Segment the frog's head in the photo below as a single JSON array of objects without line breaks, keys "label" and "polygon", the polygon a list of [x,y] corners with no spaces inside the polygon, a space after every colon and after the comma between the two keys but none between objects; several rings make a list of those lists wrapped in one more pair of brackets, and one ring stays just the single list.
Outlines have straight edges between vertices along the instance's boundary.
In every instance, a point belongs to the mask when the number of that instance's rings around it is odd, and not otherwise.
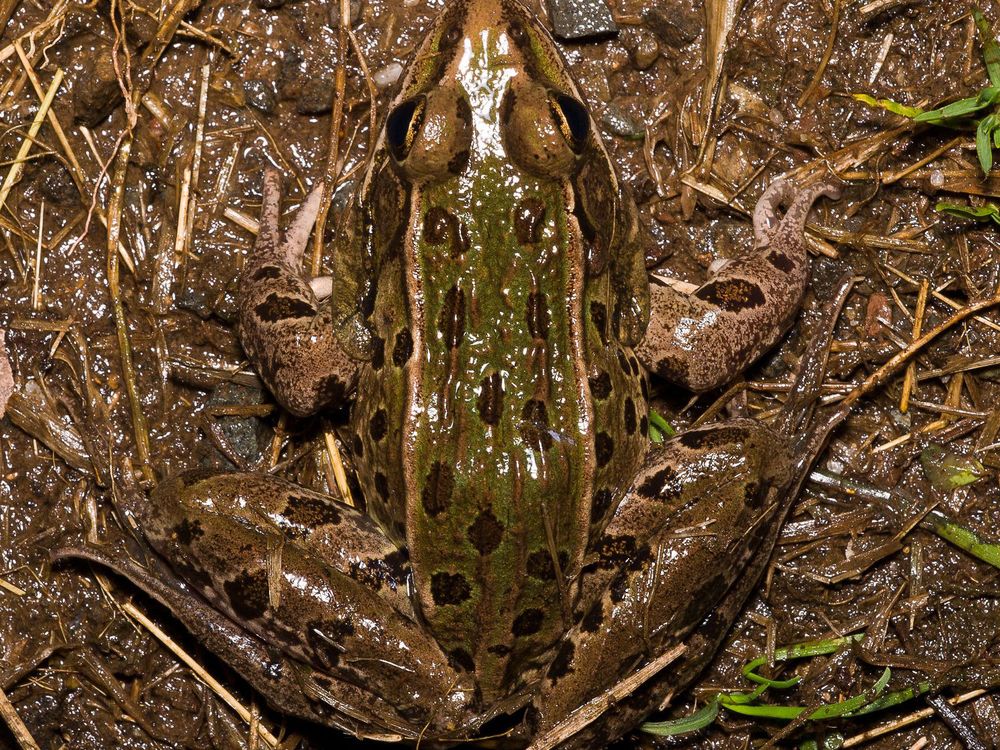
[{"label": "frog's head", "polygon": [[513,163],[525,171],[542,178],[567,178],[576,172],[586,152],[599,147],[592,120],[554,42],[537,18],[516,0],[469,0],[449,3],[431,29],[410,66],[386,123],[384,143],[397,165],[411,180],[435,182],[462,174],[472,161],[497,159]]}]

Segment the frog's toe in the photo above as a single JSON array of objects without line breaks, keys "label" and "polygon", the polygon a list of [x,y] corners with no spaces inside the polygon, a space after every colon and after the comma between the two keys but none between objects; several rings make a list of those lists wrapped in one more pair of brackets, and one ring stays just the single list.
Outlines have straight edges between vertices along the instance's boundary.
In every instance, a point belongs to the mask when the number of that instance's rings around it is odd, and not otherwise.
[{"label": "frog's toe", "polygon": [[322,181],[312,189],[298,210],[285,235],[283,246],[288,263],[296,264],[300,261],[308,242],[317,218],[322,202],[324,187]]}]

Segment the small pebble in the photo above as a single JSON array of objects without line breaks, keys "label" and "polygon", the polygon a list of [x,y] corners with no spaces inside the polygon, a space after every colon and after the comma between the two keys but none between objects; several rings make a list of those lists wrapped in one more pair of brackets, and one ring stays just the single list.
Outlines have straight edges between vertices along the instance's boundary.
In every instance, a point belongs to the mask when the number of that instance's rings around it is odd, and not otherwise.
[{"label": "small pebble", "polygon": [[634,66],[639,70],[646,70],[656,61],[660,54],[659,42],[654,34],[642,30],[638,30],[629,36],[626,42]]},{"label": "small pebble", "polygon": [[696,39],[702,29],[701,22],[697,16],[675,11],[669,13],[663,9],[655,6],[644,11],[643,18],[647,26],[671,49],[675,49],[685,46]]},{"label": "small pebble", "polygon": [[606,107],[601,117],[602,122],[611,133],[630,140],[641,140],[644,136],[644,130],[620,104],[612,101]]},{"label": "small pebble", "polygon": [[243,88],[249,104],[263,113],[270,114],[275,111],[277,104],[277,98],[273,87],[270,82],[260,79],[252,79],[244,82]]},{"label": "small pebble", "polygon": [[312,78],[305,81],[296,102],[296,109],[300,114],[309,115],[320,115],[328,112],[332,109],[334,93],[332,80],[323,78]]},{"label": "small pebble", "polygon": [[383,90],[390,87],[396,83],[402,74],[403,68],[399,62],[394,62],[387,65],[374,73],[373,79],[377,87]]},{"label": "small pebble", "polygon": [[547,5],[552,22],[555,35],[563,39],[580,39],[607,35],[617,32],[617,27],[605,0],[547,0]]}]

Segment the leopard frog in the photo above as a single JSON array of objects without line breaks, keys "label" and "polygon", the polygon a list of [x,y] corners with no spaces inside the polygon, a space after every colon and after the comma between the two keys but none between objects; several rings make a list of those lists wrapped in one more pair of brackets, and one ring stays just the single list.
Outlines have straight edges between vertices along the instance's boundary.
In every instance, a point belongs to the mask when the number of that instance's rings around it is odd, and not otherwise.
[{"label": "leopard frog", "polygon": [[[790,464],[785,439],[753,420],[737,419],[693,431],[657,447],[648,442],[646,370],[698,392],[722,385],[775,343],[792,321],[809,279],[802,225],[822,186],[801,190],[779,181],[764,194],[755,213],[756,245],[690,294],[647,277],[636,209],[619,183],[586,105],[544,25],[516,0],[459,0],[448,2],[408,68],[333,256],[333,277],[311,282],[301,276],[301,258],[321,201],[321,188],[309,195],[284,233],[280,230],[278,174],[266,173],[260,233],[240,279],[240,331],[246,352],[281,406],[299,416],[353,400],[350,447],[363,497],[363,511],[272,476],[191,471],[169,479],[129,510],[157,555],[150,568],[119,562],[118,569],[167,603],[183,622],[282,710],[363,736],[430,741],[467,739],[503,729],[515,745],[595,747],[631,729],[657,700],[688,685],[716,648],[769,554],[780,513],[772,491],[787,480]],[[643,670],[633,697],[621,704],[616,686]],[[678,645],[685,655],[663,670],[649,668]],[[710,533],[675,534],[704,526]]]}]

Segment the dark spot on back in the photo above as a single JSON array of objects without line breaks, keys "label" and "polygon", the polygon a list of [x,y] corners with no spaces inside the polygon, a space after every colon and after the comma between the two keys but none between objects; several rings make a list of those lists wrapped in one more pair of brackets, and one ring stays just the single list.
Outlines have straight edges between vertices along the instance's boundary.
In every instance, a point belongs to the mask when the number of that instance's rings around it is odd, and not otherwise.
[{"label": "dark spot on back", "polygon": [[644,414],[640,419],[640,426],[639,424],[640,433],[645,436],[648,436],[649,432],[649,426],[648,417]]},{"label": "dark spot on back", "polygon": [[514,209],[514,227],[517,241],[521,246],[539,243],[546,216],[545,205],[537,196],[531,196],[519,202]]},{"label": "dark spot on back", "polygon": [[379,408],[371,418],[369,422],[369,433],[372,440],[376,442],[380,441],[386,436],[388,427],[387,420],[387,415],[384,408]]},{"label": "dark spot on back", "polygon": [[472,524],[467,528],[467,536],[471,545],[482,555],[490,554],[499,547],[505,529],[490,509],[480,513]]},{"label": "dark spot on back", "polygon": [[283,277],[284,273],[279,267],[271,265],[264,265],[254,271],[250,279],[255,282],[278,279]]},{"label": "dark spot on back", "polygon": [[553,445],[553,438],[548,429],[549,423],[546,404],[542,400],[532,399],[527,401],[522,409],[522,421],[519,426],[519,433],[526,444],[536,451],[548,450]]},{"label": "dark spot on back", "polygon": [[377,371],[381,369],[384,365],[385,359],[385,342],[380,336],[374,336],[373,341],[373,350],[371,362],[372,368]]},{"label": "dark spot on back", "polygon": [[471,587],[463,575],[444,572],[439,572],[432,575],[431,580],[431,591],[433,600],[436,605],[457,605],[469,599],[471,595]]},{"label": "dark spot on back", "polygon": [[275,322],[291,318],[315,317],[316,310],[311,303],[300,298],[284,294],[270,293],[263,302],[258,304],[255,308],[255,315],[262,320],[268,322]]},{"label": "dark spot on back", "polygon": [[462,648],[455,648],[447,653],[449,664],[454,668],[461,671],[471,672],[475,670],[475,663],[470,653],[466,650]]},{"label": "dark spot on back", "polygon": [[521,612],[515,619],[512,624],[512,634],[516,637],[528,636],[533,635],[540,630],[544,619],[544,613],[541,609],[535,608],[528,608]]},{"label": "dark spot on back", "polygon": [[741,312],[745,310],[759,307],[765,304],[766,300],[760,287],[754,283],[740,278],[732,278],[710,282],[695,292],[694,296],[707,302],[717,305],[720,309],[731,312]]},{"label": "dark spot on back", "polygon": [[573,671],[572,662],[575,651],[575,646],[572,640],[564,640],[561,645],[558,652],[547,670],[547,677],[551,680],[556,681],[569,674]]},{"label": "dark spot on back", "polygon": [[392,356],[393,364],[398,367],[402,367],[409,359],[412,354],[413,343],[412,336],[409,329],[403,329],[396,335]]},{"label": "dark spot on back", "polygon": [[547,339],[550,322],[550,316],[547,304],[547,298],[544,292],[533,291],[528,295],[527,302],[527,322],[529,331],[534,338],[539,339]]},{"label": "dark spot on back", "polygon": [[454,473],[451,466],[440,461],[435,461],[430,467],[421,496],[423,508],[429,516],[433,517],[448,509],[454,489]]},{"label": "dark spot on back", "polygon": [[609,463],[613,455],[614,447],[613,439],[608,433],[601,431],[595,436],[595,452],[598,468],[603,467]]},{"label": "dark spot on back", "polygon": [[424,219],[423,234],[425,239],[430,243],[434,245],[442,244],[448,240],[450,235],[455,218],[449,211],[439,206],[433,206],[426,213]]},{"label": "dark spot on back", "polygon": [[698,450],[705,447],[722,446],[726,444],[735,445],[742,445],[747,435],[744,430],[734,427],[717,427],[712,428],[689,430],[682,433],[678,439],[681,445],[692,450]]},{"label": "dark spot on back", "polygon": [[623,413],[623,417],[625,428],[628,434],[631,435],[635,433],[637,428],[637,415],[634,401],[631,397],[627,397],[624,404]]},{"label": "dark spot on back", "polygon": [[453,286],[446,293],[444,303],[441,309],[439,320],[439,329],[448,348],[457,348],[461,343],[464,337],[465,315],[465,296],[463,290]]},{"label": "dark spot on back", "polygon": [[611,380],[609,375],[606,371],[598,370],[595,374],[590,376],[588,380],[592,396],[599,400],[606,400],[611,394],[613,389]]},{"label": "dark spot on back", "polygon": [[267,573],[262,570],[251,572],[243,569],[234,579],[223,582],[223,591],[234,614],[242,619],[253,620],[264,616],[269,607],[269,591]]},{"label": "dark spot on back", "polygon": [[609,597],[612,603],[619,603],[623,601],[628,591],[628,578],[625,576],[619,576],[612,584],[609,588]]},{"label": "dark spot on back", "polygon": [[383,501],[387,501],[389,499],[390,491],[388,480],[385,474],[377,471],[374,477],[374,482],[377,493]]},{"label": "dark spot on back", "polygon": [[502,658],[510,654],[512,650],[511,647],[505,644],[496,644],[487,648],[488,652],[494,655]]},{"label": "dark spot on back", "polygon": [[498,424],[502,415],[504,393],[501,376],[497,372],[493,372],[482,380],[480,387],[480,391],[477,401],[477,407],[480,417],[484,423],[494,426]]},{"label": "dark spot on back", "polygon": [[595,524],[603,521],[610,509],[613,497],[611,490],[607,488],[603,488],[594,493],[591,508],[591,523]]},{"label": "dark spot on back", "polygon": [[607,329],[608,323],[606,306],[602,303],[593,300],[590,305],[590,310],[591,320],[600,337],[602,343],[607,345]]},{"label": "dark spot on back", "polygon": [[359,434],[355,433],[352,439],[352,450],[355,457],[359,458],[363,457],[364,451],[364,446],[362,438]]},{"label": "dark spot on back", "polygon": [[775,268],[785,273],[790,273],[795,267],[795,262],[785,254],[772,249],[765,257],[768,262]]},{"label": "dark spot on back", "polygon": [[596,632],[600,627],[604,620],[603,601],[597,600],[581,621],[580,627],[583,632]]}]

